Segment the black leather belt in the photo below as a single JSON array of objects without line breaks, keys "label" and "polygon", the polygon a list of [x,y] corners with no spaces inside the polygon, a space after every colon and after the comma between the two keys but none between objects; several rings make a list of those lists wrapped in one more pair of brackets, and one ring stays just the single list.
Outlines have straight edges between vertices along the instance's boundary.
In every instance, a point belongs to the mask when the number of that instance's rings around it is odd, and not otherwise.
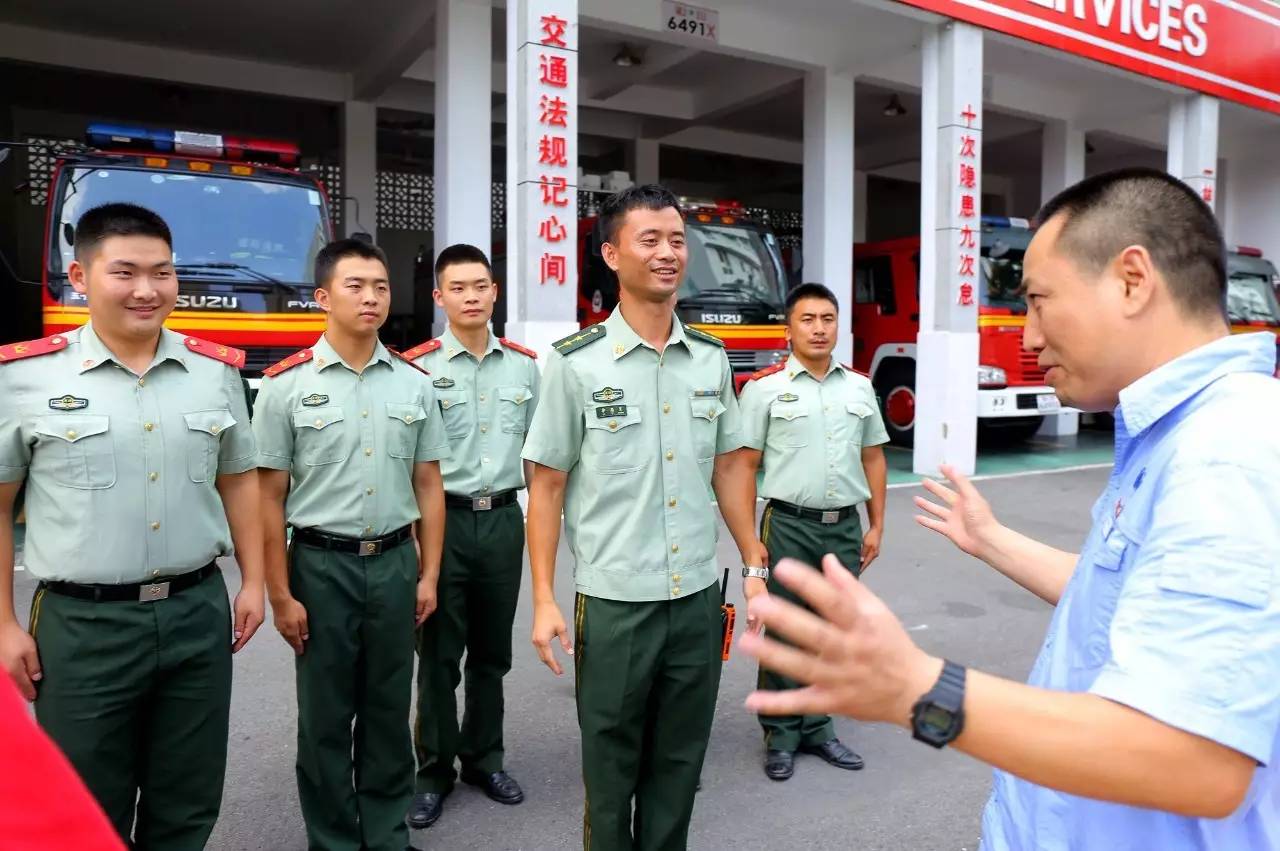
[{"label": "black leather belt", "polygon": [[148,583],[114,584],[90,584],[61,581],[42,581],[38,586],[60,595],[97,602],[152,602],[164,599],[202,582],[218,571],[216,562],[212,561],[200,569],[179,575],[163,577],[157,581]]},{"label": "black leather belt", "polygon": [[377,538],[357,538],[339,535],[312,528],[295,528],[293,538],[297,542],[313,547],[365,556],[377,555],[409,540],[412,536],[412,525],[407,525],[398,530]]},{"label": "black leather belt", "polygon": [[826,524],[832,524],[837,523],[856,513],[856,504],[836,509],[824,510],[807,508],[771,498],[767,504],[775,510],[804,519]]},{"label": "black leather belt", "polygon": [[446,493],[445,498],[447,507],[466,508],[475,511],[485,511],[510,505],[517,501],[517,491],[513,489],[486,496],[472,497]]}]

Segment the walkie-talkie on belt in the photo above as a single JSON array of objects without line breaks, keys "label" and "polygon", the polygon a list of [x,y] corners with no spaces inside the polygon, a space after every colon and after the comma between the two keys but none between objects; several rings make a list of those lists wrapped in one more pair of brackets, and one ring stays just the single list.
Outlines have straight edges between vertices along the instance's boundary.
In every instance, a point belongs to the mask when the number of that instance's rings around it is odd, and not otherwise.
[{"label": "walkie-talkie on belt", "polygon": [[729,571],[726,567],[721,588],[722,608],[722,661],[726,661],[730,658],[730,654],[735,622],[735,608],[733,604],[726,602]]}]

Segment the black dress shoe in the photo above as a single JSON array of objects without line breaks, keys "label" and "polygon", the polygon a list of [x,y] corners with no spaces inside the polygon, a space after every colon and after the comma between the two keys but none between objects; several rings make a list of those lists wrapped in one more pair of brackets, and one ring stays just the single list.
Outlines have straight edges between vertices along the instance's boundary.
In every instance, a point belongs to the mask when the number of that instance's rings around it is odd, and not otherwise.
[{"label": "black dress shoe", "polygon": [[511,778],[505,771],[500,771],[489,774],[465,770],[460,774],[463,782],[482,788],[489,798],[499,803],[511,805],[519,804],[525,799],[521,788],[515,779]]},{"label": "black dress shoe", "polygon": [[764,769],[766,776],[775,781],[785,781],[794,775],[794,753],[787,751],[769,749],[766,753],[764,764]]},{"label": "black dress shoe", "polygon": [[406,820],[410,827],[417,830],[428,828],[438,820],[442,813],[443,804],[446,794],[436,793],[420,793],[414,795],[411,807]]},{"label": "black dress shoe", "polygon": [[804,753],[818,756],[831,765],[846,770],[861,770],[865,765],[861,757],[838,740],[838,738],[834,738],[820,745],[802,745],[800,751]]}]

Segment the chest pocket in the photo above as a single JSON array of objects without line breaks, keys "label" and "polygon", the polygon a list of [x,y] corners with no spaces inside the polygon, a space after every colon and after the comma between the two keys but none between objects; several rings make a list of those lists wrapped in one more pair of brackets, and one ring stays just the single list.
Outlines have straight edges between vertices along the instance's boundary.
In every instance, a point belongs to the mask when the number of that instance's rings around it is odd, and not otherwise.
[{"label": "chest pocket", "polygon": [[1094,669],[1101,667],[1110,657],[1110,629],[1124,581],[1123,568],[1133,546],[1132,540],[1115,524],[1108,524],[1104,529],[1101,540],[1089,554],[1089,562],[1079,567],[1087,570],[1087,592],[1077,610],[1082,621],[1078,634],[1084,637],[1082,656],[1083,667]]},{"label": "chest pocket", "polygon": [[39,436],[36,453],[47,453],[50,460],[49,469],[55,482],[62,486],[80,489],[104,489],[115,485],[117,472],[108,415],[81,415],[40,417],[34,424],[34,433]]},{"label": "chest pocket", "polygon": [[472,431],[472,412],[468,404],[467,391],[451,391],[437,390],[438,397],[447,436],[451,441],[466,437]]},{"label": "chest pocket", "polygon": [[777,402],[770,407],[769,435],[781,446],[791,448],[805,447],[808,443],[809,413],[799,402]]},{"label": "chest pocket", "polygon": [[338,407],[318,407],[294,412],[293,417],[298,453],[305,465],[316,466],[336,463],[345,459],[349,454],[343,422],[344,418],[343,410]]},{"label": "chest pocket", "polygon": [[404,459],[414,457],[420,431],[426,418],[426,412],[422,405],[414,403],[386,403],[386,411],[390,421],[387,423],[388,451],[391,456]]},{"label": "chest pocket", "polygon": [[187,429],[186,439],[189,476],[192,482],[203,483],[216,479],[221,440],[225,431],[235,425],[236,421],[228,409],[210,409],[183,414]]},{"label": "chest pocket", "polygon": [[717,398],[693,398],[690,403],[691,407],[692,423],[691,427],[692,439],[698,461],[707,461],[715,456],[716,440],[718,428],[717,420],[728,408]]},{"label": "chest pocket", "polygon": [[597,409],[605,406],[594,404],[585,408],[586,438],[585,447],[589,453],[584,459],[590,468],[600,473],[611,474],[630,473],[644,468],[649,460],[649,453],[642,440],[640,410],[628,404],[625,415],[615,411],[606,416],[599,416]]},{"label": "chest pocket", "polygon": [[499,387],[497,392],[499,409],[498,416],[500,427],[504,432],[522,434],[527,431],[529,404],[533,397],[531,390],[526,386]]},{"label": "chest pocket", "polygon": [[849,440],[860,445],[864,438],[865,426],[874,409],[864,402],[848,402],[846,406],[846,427]]}]

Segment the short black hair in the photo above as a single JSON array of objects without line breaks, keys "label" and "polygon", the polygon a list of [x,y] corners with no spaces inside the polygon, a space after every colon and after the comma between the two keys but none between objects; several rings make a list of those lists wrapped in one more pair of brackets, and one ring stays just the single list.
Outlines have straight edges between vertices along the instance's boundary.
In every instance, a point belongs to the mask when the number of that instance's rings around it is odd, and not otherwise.
[{"label": "short black hair", "polygon": [[808,298],[816,298],[825,300],[830,302],[838,313],[839,309],[839,303],[837,297],[829,288],[822,284],[814,282],[799,284],[788,293],[785,302],[785,312],[787,321],[789,322],[795,306],[800,300]]},{"label": "short black hair", "polygon": [[1218,315],[1225,318],[1227,282],[1225,241],[1212,209],[1190,186],[1163,171],[1147,168],[1126,168],[1089,177],[1053,197],[1035,216],[1039,228],[1057,215],[1065,218],[1056,246],[1089,274],[1098,274],[1127,246],[1140,245],[1148,250],[1154,263],[1166,279],[1174,299],[1188,316]]},{"label": "short black hair", "polygon": [[644,209],[658,211],[669,207],[680,211],[678,198],[669,190],[657,183],[629,187],[607,197],[600,206],[599,221],[600,235],[602,242],[614,244],[621,226],[627,213],[636,209]]},{"label": "short black hair", "polygon": [[104,239],[114,236],[143,236],[161,239],[172,249],[173,242],[170,229],[164,219],[150,209],[135,204],[118,202],[105,204],[88,209],[79,219],[74,229],[74,253],[78,261],[84,264]]},{"label": "short black hair", "polygon": [[440,276],[445,269],[451,265],[470,263],[479,263],[484,265],[491,279],[493,274],[492,266],[484,251],[472,245],[460,243],[449,246],[442,251],[435,261],[434,272],[438,285]]},{"label": "short black hair", "polygon": [[327,287],[339,261],[347,257],[359,257],[365,259],[375,259],[380,261],[389,274],[389,265],[385,252],[378,246],[364,239],[345,238],[329,242],[318,252],[314,262],[314,282],[317,287]]}]

